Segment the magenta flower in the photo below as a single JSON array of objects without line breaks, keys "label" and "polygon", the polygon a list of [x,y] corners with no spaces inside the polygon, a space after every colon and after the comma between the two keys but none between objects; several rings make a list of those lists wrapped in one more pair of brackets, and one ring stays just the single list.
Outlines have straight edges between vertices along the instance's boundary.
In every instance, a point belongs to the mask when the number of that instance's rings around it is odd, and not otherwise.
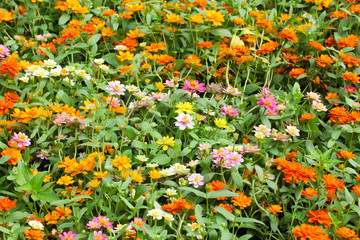
[{"label": "magenta flower", "polygon": [[344,87],[346,91],[350,93],[350,94],[355,92],[356,90],[356,88],[352,86],[348,85],[350,86]]},{"label": "magenta flower", "polygon": [[9,48],[8,48],[5,46],[1,44],[0,45],[0,57],[5,57],[10,55],[10,51]]},{"label": "magenta flower", "polygon": [[240,115],[237,113],[237,109],[233,108],[231,107],[233,106],[227,105],[229,106],[224,106],[221,108],[222,114],[231,116]]},{"label": "magenta flower", "polygon": [[71,231],[67,232],[64,232],[60,235],[59,236],[61,240],[71,240],[75,239],[76,235],[75,233],[71,233],[73,232]]},{"label": "magenta flower", "polygon": [[186,86],[181,89],[184,90],[189,90],[191,92],[197,92],[195,91],[203,92],[207,89],[205,88],[203,83],[199,83],[199,81],[195,80],[189,81],[186,79],[184,83],[184,86]]},{"label": "magenta flower", "polygon": [[272,97],[262,97],[261,96],[260,101],[257,102],[258,105],[263,106],[267,109],[273,112],[275,112],[277,107],[276,103],[277,104],[278,102]]},{"label": "magenta flower", "polygon": [[109,222],[109,218],[99,215],[101,216],[96,217],[98,218],[93,218],[93,222],[96,219],[101,225],[102,227],[107,228],[113,228],[112,223],[113,225],[113,222]]},{"label": "magenta flower", "polygon": [[134,222],[133,220],[130,224],[131,230],[132,230],[136,231],[136,227],[135,229],[134,224],[141,228],[142,228],[144,223],[146,223],[146,221],[143,221],[142,218],[134,218]]},{"label": "magenta flower", "polygon": [[94,235],[95,240],[109,240],[106,238],[106,234],[104,234],[100,231],[95,231],[93,237]]},{"label": "magenta flower", "polygon": [[190,184],[194,185],[195,188],[198,188],[199,186],[204,185],[204,176],[200,175],[202,174],[193,173],[195,174],[191,174],[188,179],[189,183]]},{"label": "magenta flower", "polygon": [[113,82],[109,82],[107,88],[106,86],[106,90],[110,91],[110,94],[113,95],[117,94],[118,95],[124,95],[125,90],[125,86],[122,84],[120,84],[120,81],[111,81]]},{"label": "magenta flower", "polygon": [[10,143],[15,145],[20,148],[24,146],[26,147],[30,145],[31,143],[31,141],[29,137],[25,134],[21,132],[17,133],[14,133],[14,136],[11,138]]},{"label": "magenta flower", "polygon": [[192,119],[191,115],[183,113],[180,113],[175,119],[178,121],[174,124],[180,128],[180,130],[184,130],[187,127],[191,129],[193,128],[194,124],[192,121],[193,117]]}]

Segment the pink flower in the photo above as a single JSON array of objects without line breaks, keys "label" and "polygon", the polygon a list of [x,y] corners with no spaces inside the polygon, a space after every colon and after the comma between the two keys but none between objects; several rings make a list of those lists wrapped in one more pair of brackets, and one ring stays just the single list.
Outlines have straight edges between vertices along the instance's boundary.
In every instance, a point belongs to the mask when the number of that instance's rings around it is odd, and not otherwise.
[{"label": "pink flower", "polygon": [[71,231],[67,232],[64,232],[60,235],[59,236],[61,240],[73,240],[76,236],[76,234],[75,233],[71,233],[73,232]]},{"label": "pink flower", "polygon": [[125,86],[122,84],[120,84],[120,81],[111,81],[113,82],[109,82],[107,88],[106,86],[106,90],[110,91],[110,94],[113,95],[115,94],[120,95],[124,95],[125,90]]},{"label": "pink flower", "polygon": [[214,149],[213,152],[211,152],[212,157],[210,158],[214,158],[213,161],[216,165],[220,165],[220,160],[224,159],[229,152],[228,150],[222,147],[219,149]]},{"label": "pink flower", "polygon": [[350,86],[344,87],[346,91],[350,93],[350,94],[355,92],[356,90],[356,88],[352,86],[348,85]]},{"label": "pink flower", "polygon": [[92,221],[89,221],[86,226],[87,226],[87,229],[100,229],[101,227],[101,223],[96,219],[98,218],[93,218]]},{"label": "pink flower", "polygon": [[104,234],[100,231],[95,231],[93,237],[94,235],[95,240],[109,240],[106,238],[106,234]]},{"label": "pink flower", "polygon": [[231,86],[228,86],[227,88],[223,90],[224,93],[234,96],[238,96],[242,94],[242,92],[238,91],[238,89]]},{"label": "pink flower", "polygon": [[120,106],[120,100],[118,98],[114,97],[111,98],[110,96],[106,102],[109,104],[111,101],[111,103],[110,107],[113,108],[119,106]]},{"label": "pink flower", "polygon": [[260,101],[257,102],[258,105],[263,106],[267,109],[273,112],[275,112],[277,107],[276,103],[277,104],[278,102],[272,97],[262,97],[261,96]]},{"label": "pink flower", "polygon": [[1,44],[0,45],[0,57],[10,56],[8,55],[10,55],[10,51],[9,48],[8,48],[5,46]]},{"label": "pink flower", "polygon": [[192,129],[195,124],[192,122],[192,118],[193,119],[191,115],[183,113],[180,113],[175,119],[178,121],[174,124],[180,128],[180,130],[184,130],[187,127],[191,129]]},{"label": "pink flower", "polygon": [[109,222],[109,218],[99,215],[101,216],[96,217],[98,218],[93,218],[93,220],[95,219],[103,226],[101,227],[108,228],[113,228],[112,223],[113,225],[113,222]]},{"label": "pink flower", "polygon": [[193,173],[195,174],[191,174],[188,179],[189,183],[189,184],[193,184],[195,188],[197,188],[202,185],[204,185],[204,178],[201,174]]},{"label": "pink flower", "polygon": [[14,135],[10,141],[11,144],[15,144],[20,148],[24,146],[26,147],[30,145],[31,143],[31,141],[29,137],[25,134],[21,132],[17,133],[14,133]]},{"label": "pink flower", "polygon": [[223,167],[225,168],[229,168],[234,167],[241,164],[241,163],[245,161],[243,160],[242,155],[237,152],[228,152],[230,153],[225,156],[225,161],[223,163]]},{"label": "pink flower", "polygon": [[165,86],[173,88],[174,87],[178,87],[179,85],[180,84],[175,84],[175,80],[173,79],[169,80],[166,80],[164,84]]},{"label": "pink flower", "polygon": [[233,108],[231,107],[233,106],[227,105],[229,106],[224,106],[221,108],[222,114],[231,116],[240,115],[237,113],[237,109]]},{"label": "pink flower", "polygon": [[143,221],[142,218],[134,218],[134,222],[133,220],[130,224],[131,230],[132,230],[136,231],[136,227],[135,229],[134,224],[141,228],[142,228],[144,223],[146,223],[146,221]]},{"label": "pink flower", "polygon": [[203,83],[198,83],[200,82],[196,80],[192,80],[191,82],[186,79],[184,83],[184,86],[186,86],[181,89],[184,90],[189,90],[191,92],[197,92],[195,91],[203,92],[207,89],[205,88]]}]

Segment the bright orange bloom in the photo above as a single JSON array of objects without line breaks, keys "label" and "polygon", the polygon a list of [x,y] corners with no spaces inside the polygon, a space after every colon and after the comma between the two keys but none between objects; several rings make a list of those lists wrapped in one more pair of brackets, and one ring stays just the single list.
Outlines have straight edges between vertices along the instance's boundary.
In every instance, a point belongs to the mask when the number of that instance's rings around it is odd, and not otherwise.
[{"label": "bright orange bloom", "polygon": [[141,173],[137,173],[136,171],[132,171],[130,174],[131,177],[134,182],[138,182],[140,183],[144,181],[143,177],[142,177]]},{"label": "bright orange bloom", "polygon": [[125,6],[125,10],[131,11],[134,12],[141,11],[145,10],[145,5],[141,3],[137,3],[133,4],[126,4]]},{"label": "bright orange bloom", "polygon": [[50,52],[54,52],[56,51],[55,46],[55,44],[51,42],[47,43],[41,43],[38,47],[38,53],[42,55],[48,55],[44,52],[43,52],[41,48],[45,48],[46,50]]},{"label": "bright orange bloom", "polygon": [[329,65],[334,64],[335,62],[330,56],[325,54],[326,55],[322,54],[320,57],[316,58],[316,61],[317,65],[323,68],[325,68]]},{"label": "bright orange bloom", "polygon": [[306,196],[308,198],[312,198],[310,197],[316,196],[318,195],[318,191],[312,188],[309,187],[304,190],[302,190],[301,194],[302,196]]},{"label": "bright orange bloom", "polygon": [[346,54],[341,51],[340,50],[339,55],[342,59],[343,63],[347,65],[348,67],[352,67],[356,65],[359,65],[360,64],[360,60],[353,56],[348,54]]},{"label": "bright orange bloom", "polygon": [[301,121],[314,119],[315,117],[313,114],[309,113],[304,113],[306,114],[302,114],[300,120],[299,118],[300,123]]},{"label": "bright orange bloom", "polygon": [[250,197],[248,197],[244,194],[243,193],[239,193],[238,192],[239,196],[233,197],[231,201],[235,206],[239,206],[241,210],[242,209],[243,209],[251,205],[252,201]]},{"label": "bright orange bloom", "polygon": [[353,34],[349,35],[348,37],[344,38],[340,38],[336,43],[339,49],[341,49],[345,47],[352,47],[352,48],[356,46],[357,43],[360,39],[359,37]]},{"label": "bright orange bloom", "polygon": [[81,30],[84,32],[88,32],[86,33],[91,34],[97,32],[97,29],[93,23],[88,23],[84,25]]},{"label": "bright orange bloom", "polygon": [[296,65],[299,61],[299,57],[296,55],[290,54],[286,54],[283,56],[286,61],[295,63]]},{"label": "bright orange bloom", "polygon": [[68,24],[68,27],[73,27],[78,28],[83,25],[83,22],[82,21],[77,19],[75,19],[71,20]]},{"label": "bright orange bloom", "polygon": [[360,5],[358,4],[354,5],[353,5],[349,8],[349,12],[358,13],[360,13]]},{"label": "bright orange bloom", "polygon": [[41,229],[30,229],[23,232],[23,233],[25,237],[25,238],[33,240],[44,240],[42,239],[46,236],[42,233]]},{"label": "bright orange bloom", "polygon": [[195,6],[199,6],[199,9],[203,10],[206,6],[207,8],[208,3],[207,0],[195,0],[192,4]]},{"label": "bright orange bloom", "polygon": [[[229,212],[232,213],[233,211],[232,207],[228,204],[225,204],[221,203],[217,206],[220,207],[222,207],[223,208]],[[212,210],[212,211],[215,215],[217,212],[216,210]]]},{"label": "bright orange bloom", "polygon": [[206,10],[205,13],[207,16],[208,17],[204,20],[208,22],[212,22],[215,26],[222,26],[222,22],[225,22],[224,17],[224,16],[221,12],[221,11],[210,10]]},{"label": "bright orange bloom", "polygon": [[166,14],[165,16],[165,20],[164,20],[165,22],[174,23],[184,24],[183,18],[180,18],[180,16],[176,14]]},{"label": "bright orange bloom", "polygon": [[356,83],[360,83],[360,78],[357,73],[351,73],[347,71],[345,71],[341,77],[344,79],[342,80],[349,81],[350,81],[356,84]]},{"label": "bright orange bloom", "polygon": [[295,30],[287,29],[282,29],[278,36],[279,39],[286,38],[286,39],[295,43],[299,42],[298,41],[298,38],[294,31]]},{"label": "bright orange bloom", "polygon": [[164,42],[160,42],[158,43],[152,43],[148,46],[145,47],[145,49],[149,52],[157,52],[161,50],[166,50],[166,43]]},{"label": "bright orange bloom", "polygon": [[272,205],[269,207],[269,211],[274,214],[280,213],[284,212],[282,210],[282,207],[279,205]]},{"label": "bright orange bloom", "polygon": [[346,19],[348,15],[344,12],[342,11],[337,11],[333,12],[330,16],[330,17],[335,18],[341,18]]},{"label": "bright orange bloom", "polygon": [[143,33],[139,33],[139,30],[141,30],[140,28],[136,28],[133,30],[129,30],[129,32],[127,34],[128,37],[133,38],[138,38],[143,37],[147,34]]},{"label": "bright orange bloom", "polygon": [[[333,93],[329,92],[325,97],[326,100],[334,99],[338,99],[339,97],[340,96],[336,93]],[[337,102],[329,101],[330,104],[334,104],[336,106],[340,104]]]},{"label": "bright orange bloom", "polygon": [[56,183],[60,185],[65,185],[67,186],[73,183],[74,183],[74,181],[72,177],[67,175],[66,175],[64,176],[63,176],[59,179],[58,180]]},{"label": "bright orange bloom", "polygon": [[99,171],[98,172],[94,172],[94,179],[99,179],[104,178],[108,175],[108,171],[103,172]]},{"label": "bright orange bloom", "polygon": [[356,195],[359,196],[360,196],[360,185],[355,185],[352,190],[353,193],[354,191]]},{"label": "bright orange bloom", "polygon": [[191,68],[195,69],[200,68],[203,66],[200,62],[201,62],[201,58],[200,60],[199,57],[195,55],[191,55],[189,56],[184,59],[184,63],[188,65],[184,66],[187,68]]},{"label": "bright orange bloom", "polygon": [[115,160],[112,160],[111,162],[114,167],[118,168],[118,172],[119,172],[126,169],[131,169],[132,165],[131,164],[131,159],[125,155],[123,156],[121,156],[115,155]]},{"label": "bright orange bloom", "polygon": [[176,59],[173,57],[169,55],[165,54],[163,55],[156,55],[156,62],[161,65],[165,65],[170,62],[174,62]]},{"label": "bright orange bloom", "polygon": [[0,116],[7,115],[9,114],[9,109],[12,109],[14,107],[14,103],[5,99],[0,99]]},{"label": "bright orange bloom", "polygon": [[105,17],[109,17],[118,13],[116,11],[112,9],[109,9],[104,11],[102,16]]},{"label": "bright orange bloom", "polygon": [[20,98],[16,93],[12,91],[9,91],[5,93],[4,96],[5,100],[10,101],[8,102],[16,103]]},{"label": "bright orange bloom", "polygon": [[294,68],[289,72],[289,76],[295,78],[299,77],[301,75],[307,75],[307,74],[303,68]]},{"label": "bright orange bloom", "polygon": [[275,48],[279,46],[279,43],[273,41],[269,41],[271,42],[265,43],[261,45],[259,51],[258,49],[256,53],[257,55],[262,54],[267,54],[273,51],[274,49],[275,51]]},{"label": "bright orange bloom", "polygon": [[315,211],[309,210],[309,214],[306,214],[307,217],[309,217],[308,221],[309,223],[313,223],[316,225],[322,224],[325,228],[330,228],[331,226],[331,219],[329,215],[328,214],[329,211],[325,209],[321,209]]},{"label": "bright orange bloom", "polygon": [[107,27],[103,27],[101,31],[101,36],[104,37],[110,37],[116,35],[116,32],[112,30],[108,25]]},{"label": "bright orange bloom", "polygon": [[119,51],[119,55],[117,55],[117,60],[122,62],[130,60],[128,61],[130,61],[134,59],[134,54],[128,51],[125,52]]},{"label": "bright orange bloom", "polygon": [[265,17],[264,13],[256,11],[250,11],[249,14],[249,16],[254,17],[256,19],[261,19],[265,18]]},{"label": "bright orange bloom", "polygon": [[0,212],[5,209],[6,211],[10,211],[11,209],[16,207],[16,203],[13,201],[5,197],[5,198],[0,199]]},{"label": "bright orange bloom", "polygon": [[74,28],[69,27],[69,28],[63,30],[62,33],[61,38],[63,39],[67,39],[67,37],[70,41],[72,40],[76,37],[79,37],[80,36],[80,32],[79,29],[75,28]]},{"label": "bright orange bloom", "polygon": [[329,239],[328,234],[324,233],[323,229],[321,227],[317,226],[308,225],[304,223],[300,226],[297,226],[292,230],[293,234],[294,237],[296,238],[300,237],[300,240],[304,240],[308,239],[313,240],[330,240],[330,237]]},{"label": "bright orange bloom", "polygon": [[245,23],[244,19],[238,17],[234,19],[231,21],[238,25],[245,25]]},{"label": "bright orange bloom", "polygon": [[323,51],[324,49],[324,47],[319,43],[315,41],[311,41],[313,42],[309,42],[308,45],[309,46],[310,46],[316,49]]},{"label": "bright orange bloom", "polygon": [[[208,182],[208,186],[209,186],[212,188],[208,191],[211,192],[221,190],[223,190],[226,185],[227,187],[227,184],[218,180],[214,181],[213,181],[209,183]],[[217,200],[226,200],[229,198],[225,197],[218,197]]]},{"label": "bright orange bloom", "polygon": [[305,182],[306,183],[310,182],[309,181],[309,180],[316,181],[316,173],[315,169],[311,168],[305,168],[300,164],[294,161],[288,161],[282,158],[278,158],[274,160],[274,165],[278,167],[277,168],[278,170],[282,170],[285,176],[283,180],[285,181],[285,182],[298,184],[300,180]]},{"label": "bright orange bloom", "polygon": [[204,19],[202,15],[200,14],[195,14],[197,15],[193,15],[190,17],[190,21],[193,23],[198,24],[202,23]]},{"label": "bright orange bloom", "polygon": [[11,56],[1,62],[0,71],[0,75],[7,75],[9,74],[11,79],[15,79],[13,78],[18,74],[21,69],[21,67],[15,56]]},{"label": "bright orange bloom", "polygon": [[1,156],[10,156],[10,158],[11,159],[7,160],[8,165],[16,165],[18,161],[18,159],[22,160],[22,156],[20,152],[20,150],[13,148],[6,148],[1,152]]},{"label": "bright orange bloom", "polygon": [[198,47],[203,48],[209,48],[213,47],[213,46],[212,42],[206,41],[201,41],[203,42],[198,42]]},{"label": "bright orange bloom", "polygon": [[343,189],[344,185],[344,182],[339,179],[337,179],[333,176],[331,174],[327,174],[326,176],[325,174],[321,180],[324,182],[325,186],[325,189],[330,193],[335,193],[336,189],[340,189],[339,190]]},{"label": "bright orange bloom", "polygon": [[163,177],[162,173],[155,169],[150,171],[149,170],[148,174],[150,178],[155,180],[159,179]]},{"label": "bright orange bloom", "polygon": [[342,227],[337,229],[336,234],[343,238],[348,239],[354,239],[352,238],[356,237],[356,232],[353,230],[349,228],[345,227]]},{"label": "bright orange bloom", "polygon": [[338,158],[351,159],[355,159],[355,154],[354,154],[351,152],[346,150],[344,151],[339,151],[337,152],[337,156]]},{"label": "bright orange bloom", "polygon": [[281,14],[281,17],[278,19],[284,22],[290,19],[290,16],[287,14]]},{"label": "bright orange bloom", "polygon": [[180,206],[178,201],[174,201],[172,202],[162,206],[162,210],[170,212],[175,215],[176,214],[179,212],[183,212],[183,208]]},{"label": "bright orange bloom", "polygon": [[7,22],[12,22],[13,20],[12,13],[8,11],[4,11],[3,9],[0,9],[0,23],[4,22],[2,21]]},{"label": "bright orange bloom", "polygon": [[192,203],[187,202],[186,199],[178,198],[179,206],[182,206],[180,207],[185,208],[189,210],[194,209],[194,207],[190,204]]},{"label": "bright orange bloom", "polygon": [[341,125],[348,124],[350,120],[348,111],[344,108],[340,107],[334,107],[336,108],[332,108],[329,112],[330,116],[330,119],[329,120],[333,122],[338,123],[338,125]]}]

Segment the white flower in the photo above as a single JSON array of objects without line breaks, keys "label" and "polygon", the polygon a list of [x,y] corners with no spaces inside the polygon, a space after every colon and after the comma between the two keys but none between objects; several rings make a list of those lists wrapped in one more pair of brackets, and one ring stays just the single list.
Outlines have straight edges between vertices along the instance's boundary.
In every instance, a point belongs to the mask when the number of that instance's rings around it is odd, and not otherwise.
[{"label": "white flower", "polygon": [[164,216],[165,223],[166,222],[170,222],[174,220],[174,219],[173,215],[169,213],[165,213]]},{"label": "white flower", "polygon": [[100,65],[104,63],[104,59],[100,59],[102,58],[98,59],[94,59],[94,63],[98,65]]},{"label": "white flower", "polygon": [[306,98],[316,101],[319,101],[320,97],[320,95],[316,93],[312,92],[308,92],[306,95]]},{"label": "white flower", "polygon": [[150,168],[154,168],[158,167],[158,164],[156,163],[148,163],[147,162],[146,167]]},{"label": "white flower", "polygon": [[139,160],[141,162],[147,162],[148,161],[148,157],[147,159],[145,155],[137,155],[135,158]]},{"label": "white flower", "polygon": [[53,68],[56,66],[57,66],[57,64],[54,60],[50,59],[46,60],[45,60],[42,66],[44,67]]},{"label": "white flower", "polygon": [[150,210],[147,215],[148,216],[154,217],[152,218],[154,219],[161,220],[164,216],[165,212],[163,210],[159,209],[152,209],[154,210]]},{"label": "white flower", "polygon": [[194,167],[199,164],[199,160],[192,160],[186,165],[189,167]]},{"label": "white flower", "polygon": [[300,134],[299,135],[300,131],[294,126],[290,126],[292,125],[286,127],[286,132],[290,134],[292,136],[299,136]]},{"label": "white flower", "polygon": [[184,175],[189,173],[190,172],[190,168],[189,170],[186,166],[179,163],[175,163],[175,164],[171,166],[177,174],[182,174]]},{"label": "white flower", "polygon": [[265,138],[265,134],[262,132],[257,132],[253,135],[258,139],[264,139]]},{"label": "white flower", "polygon": [[48,78],[49,76],[49,71],[46,70],[42,68],[38,68],[37,70],[33,72],[33,76],[35,76],[43,78]]},{"label": "white flower", "polygon": [[99,66],[100,69],[105,72],[108,72],[110,68],[106,65],[103,64]]},{"label": "white flower", "polygon": [[125,51],[127,48],[127,46],[123,45],[116,45],[114,49],[114,50],[119,51]]},{"label": "white flower", "polygon": [[177,191],[173,188],[167,188],[166,191],[166,195],[172,197],[170,196],[175,196],[177,193]]},{"label": "white flower", "polygon": [[313,108],[319,112],[322,111],[327,111],[327,109],[323,103],[315,101],[313,101]]},{"label": "white flower", "polygon": [[19,78],[19,80],[25,83],[27,83],[29,80],[30,79],[26,76],[22,76],[24,77]]},{"label": "white flower", "polygon": [[175,175],[176,173],[174,169],[175,168],[169,167],[171,168],[164,169],[159,172],[165,177],[167,177]]},{"label": "white flower", "polygon": [[44,230],[44,227],[42,223],[36,220],[32,220],[27,223],[33,228],[31,229],[37,229]]}]

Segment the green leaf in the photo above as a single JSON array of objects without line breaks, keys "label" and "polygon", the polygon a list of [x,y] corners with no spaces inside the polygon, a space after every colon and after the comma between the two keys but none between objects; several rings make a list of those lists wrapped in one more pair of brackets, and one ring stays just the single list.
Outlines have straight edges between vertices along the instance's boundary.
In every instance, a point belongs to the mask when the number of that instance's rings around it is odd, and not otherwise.
[{"label": "green leaf", "polygon": [[19,185],[23,185],[30,182],[31,179],[34,175],[30,170],[24,163],[22,160],[18,160],[18,171],[16,181]]},{"label": "green leaf", "polygon": [[43,182],[44,179],[47,174],[48,173],[44,171],[39,173],[31,179],[30,184],[31,187],[33,192],[39,192],[41,190]]},{"label": "green leaf", "polygon": [[264,175],[263,170],[260,166],[256,165],[255,166],[256,172],[260,180],[263,181],[264,179]]},{"label": "green leaf", "polygon": [[44,190],[37,193],[31,195],[32,199],[35,201],[41,200],[46,202],[50,202],[50,204],[54,201],[58,201],[59,199],[59,198],[56,194],[51,188],[48,188]]},{"label": "green leaf", "polygon": [[231,32],[229,30],[225,29],[213,29],[215,30],[211,30],[210,33],[216,36],[228,37],[231,38],[232,36]]},{"label": "green leaf", "polygon": [[63,25],[71,18],[69,14],[64,14],[59,18],[58,23],[59,25]]},{"label": "green leaf", "polygon": [[235,220],[235,216],[231,213],[224,209],[224,208],[218,206],[213,209],[215,210],[222,215],[228,220],[232,222]]},{"label": "green leaf", "polygon": [[269,217],[270,219],[270,225],[273,232],[276,232],[277,228],[278,228],[279,220],[276,215],[272,214],[271,213]]},{"label": "green leaf", "polygon": [[101,36],[101,34],[97,34],[93,35],[89,40],[88,38],[88,45],[90,46],[94,45],[100,40]]},{"label": "green leaf", "polygon": [[70,98],[67,93],[66,94],[63,90],[59,90],[57,94],[57,97],[61,99],[64,103],[70,105],[68,106],[72,106],[73,104],[73,99]]},{"label": "green leaf", "polygon": [[155,157],[151,162],[154,163],[158,163],[160,165],[165,165],[169,163],[171,159],[167,155],[163,154],[160,155]]},{"label": "green leaf", "polygon": [[260,221],[253,218],[248,218],[238,217],[234,220],[237,222],[244,223],[256,223],[260,224],[265,225],[264,223]]},{"label": "green leaf", "polygon": [[204,223],[202,216],[202,213],[203,209],[201,205],[199,204],[198,203],[195,207],[195,210],[196,220],[200,226],[201,225]]},{"label": "green leaf", "polygon": [[206,198],[206,194],[205,193],[198,190],[194,189],[190,187],[180,187],[179,189],[181,190],[188,191],[193,193],[198,197]]},{"label": "green leaf", "polygon": [[17,212],[12,212],[6,219],[5,221],[8,222],[13,222],[17,220],[27,218],[32,216],[31,214],[21,211],[15,211]]},{"label": "green leaf", "polygon": [[212,198],[225,197],[234,197],[239,196],[238,194],[227,190],[219,190],[217,191],[210,192],[207,194],[207,198],[212,199]]},{"label": "green leaf", "polygon": [[6,234],[10,234],[10,230],[7,229],[1,226],[0,227],[0,231],[6,233]]},{"label": "green leaf", "polygon": [[0,158],[0,164],[2,164],[8,161],[11,157],[6,155]]}]

